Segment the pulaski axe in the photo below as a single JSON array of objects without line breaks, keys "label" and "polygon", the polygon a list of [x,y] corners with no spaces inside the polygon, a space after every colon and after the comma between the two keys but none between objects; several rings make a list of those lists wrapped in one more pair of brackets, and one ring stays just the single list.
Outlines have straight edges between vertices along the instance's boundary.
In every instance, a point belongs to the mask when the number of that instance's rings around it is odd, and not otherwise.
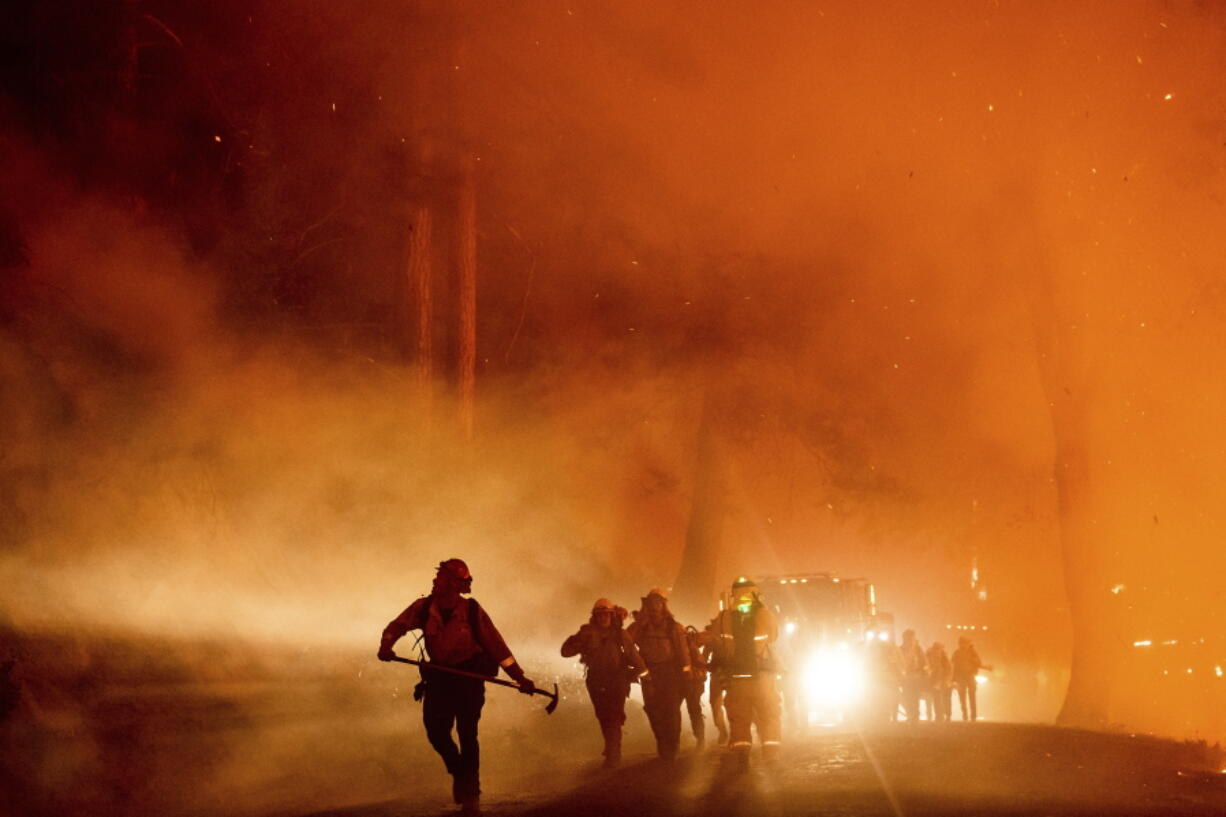
[{"label": "pulaski axe", "polygon": [[[519,690],[521,686],[514,682],[476,673],[396,656],[391,659],[393,661],[421,667],[431,671],[447,673],[454,675],[476,679],[488,683],[509,687]],[[533,690],[532,694],[538,694],[552,699],[545,709],[546,714],[551,714],[556,710],[559,700],[558,687],[555,682],[552,693],[538,688]]]}]

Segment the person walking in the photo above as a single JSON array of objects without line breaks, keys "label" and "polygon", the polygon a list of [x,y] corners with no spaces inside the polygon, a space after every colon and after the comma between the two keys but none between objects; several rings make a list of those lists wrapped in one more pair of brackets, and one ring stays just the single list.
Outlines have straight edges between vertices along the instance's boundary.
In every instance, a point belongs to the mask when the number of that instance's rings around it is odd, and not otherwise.
[{"label": "person walking", "polygon": [[685,627],[685,635],[691,663],[691,676],[684,681],[684,698],[691,730],[694,737],[696,750],[702,750],[705,746],[705,721],[703,709],[703,697],[707,687],[708,665],[702,654],[700,634],[693,626]]},{"label": "person walking", "polygon": [[[526,676],[487,613],[475,599],[461,597],[470,593],[473,578],[465,561],[455,558],[439,563],[430,595],[418,599],[387,625],[382,634],[377,656],[382,662],[395,660],[394,644],[409,631],[422,630],[429,664],[495,677],[500,667],[517,683],[520,692],[531,695],[536,687]],[[484,703],[485,682],[422,667],[422,680],[413,697],[423,699],[423,720],[427,737],[453,779],[452,795],[464,815],[480,815],[480,800],[478,723]],[[452,736],[453,728],[459,741],[458,747]]]},{"label": "person walking", "polygon": [[681,720],[680,709],[685,693],[684,686],[692,671],[688,646],[682,625],[676,621],[668,607],[666,592],[660,588],[653,588],[642,600],[642,606],[635,614],[635,619],[627,630],[647,667],[647,673],[640,678],[646,712],[656,739],[658,755],[662,760],[674,759],[679,749]]},{"label": "person walking", "polygon": [[951,719],[952,663],[942,643],[934,642],[927,652],[927,659],[929,667],[929,687],[930,691],[929,718],[946,723]]},{"label": "person walking", "polygon": [[914,630],[909,629],[904,631],[900,648],[902,659],[902,702],[908,723],[914,723],[920,721],[920,700],[925,697],[929,681],[927,660],[923,649],[918,641]]},{"label": "person walking", "polygon": [[742,765],[746,764],[752,743],[752,728],[756,725],[766,759],[773,762],[781,744],[781,706],[772,646],[778,637],[778,627],[773,611],[760,600],[756,583],[741,576],[733,583],[730,607],[720,612],[704,631],[705,638],[713,647],[713,671],[720,676],[725,693],[724,699],[729,728],[729,748],[740,755]]},{"label": "person walking", "polygon": [[647,669],[631,637],[622,626],[628,611],[601,597],[593,606],[588,622],[564,641],[560,651],[563,657],[579,656],[585,667],[585,682],[604,740],[604,767],[616,767],[620,762],[626,700],[633,680]]},{"label": "person walking", "polygon": [[867,706],[870,722],[882,724],[897,721],[903,677],[903,660],[900,650],[891,637],[885,640],[873,639],[867,646],[868,665],[870,682],[869,687],[870,699]]},{"label": "person walking", "polygon": [[992,666],[984,665],[970,639],[963,635],[958,641],[959,645],[951,657],[952,669],[952,680],[954,688],[957,692],[963,720],[977,721],[977,698],[978,674],[981,669],[991,670]]}]

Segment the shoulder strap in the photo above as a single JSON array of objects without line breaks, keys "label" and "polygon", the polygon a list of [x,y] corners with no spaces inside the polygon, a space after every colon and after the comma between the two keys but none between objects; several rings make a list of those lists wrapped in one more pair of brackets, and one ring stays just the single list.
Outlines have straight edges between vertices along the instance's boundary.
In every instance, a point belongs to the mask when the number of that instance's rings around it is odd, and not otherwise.
[{"label": "shoulder strap", "polygon": [[470,597],[468,600],[468,623],[474,640],[484,653],[488,655],[488,651],[481,638],[479,624],[479,605],[475,598]]}]

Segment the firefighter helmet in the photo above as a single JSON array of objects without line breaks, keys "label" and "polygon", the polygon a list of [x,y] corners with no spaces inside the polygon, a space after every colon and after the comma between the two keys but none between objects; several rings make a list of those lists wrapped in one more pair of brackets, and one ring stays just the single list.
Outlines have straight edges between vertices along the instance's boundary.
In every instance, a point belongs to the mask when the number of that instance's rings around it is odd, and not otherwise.
[{"label": "firefighter helmet", "polygon": [[459,588],[459,592],[464,593],[470,592],[473,579],[472,575],[467,565],[462,559],[452,558],[439,563],[438,576],[445,577],[455,583]]}]

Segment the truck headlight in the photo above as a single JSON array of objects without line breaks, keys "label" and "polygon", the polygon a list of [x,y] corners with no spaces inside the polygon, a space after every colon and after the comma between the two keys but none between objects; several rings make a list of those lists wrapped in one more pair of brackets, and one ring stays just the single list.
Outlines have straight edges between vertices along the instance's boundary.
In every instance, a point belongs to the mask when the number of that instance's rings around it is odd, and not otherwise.
[{"label": "truck headlight", "polygon": [[842,706],[858,700],[862,696],[865,684],[865,671],[859,656],[847,650],[821,650],[812,656],[804,666],[803,686],[810,703],[819,706]]}]

